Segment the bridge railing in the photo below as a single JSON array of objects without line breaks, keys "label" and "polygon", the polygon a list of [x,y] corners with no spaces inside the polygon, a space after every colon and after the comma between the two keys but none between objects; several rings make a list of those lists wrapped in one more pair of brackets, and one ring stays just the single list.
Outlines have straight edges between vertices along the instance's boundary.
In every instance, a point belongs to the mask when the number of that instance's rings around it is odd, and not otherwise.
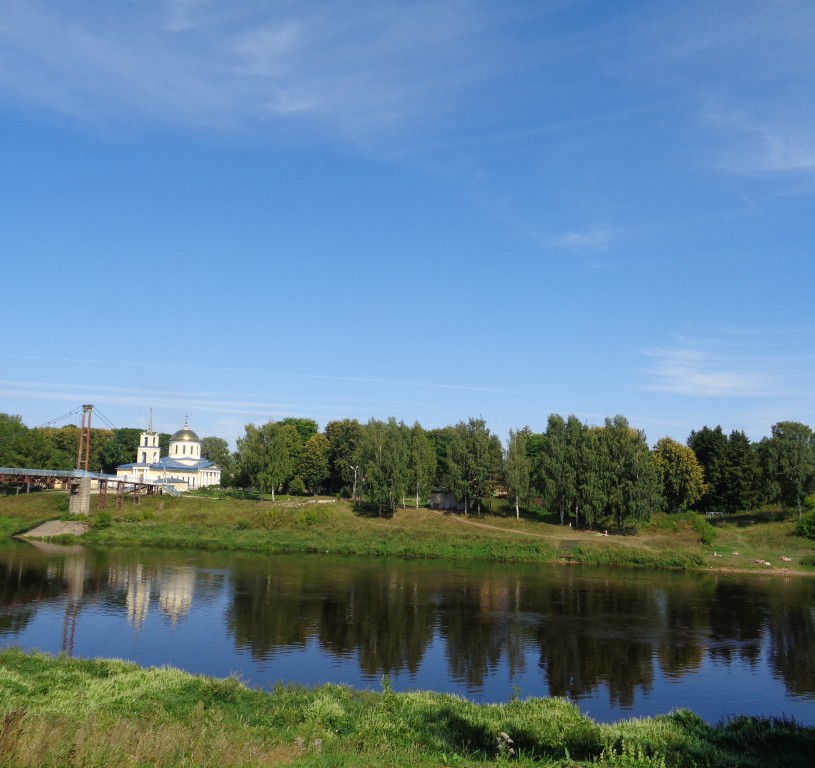
[{"label": "bridge railing", "polygon": [[0,467],[0,475],[22,475],[34,477],[52,477],[67,478],[98,477],[93,473],[87,473],[83,470],[55,470],[24,468],[16,468]]}]

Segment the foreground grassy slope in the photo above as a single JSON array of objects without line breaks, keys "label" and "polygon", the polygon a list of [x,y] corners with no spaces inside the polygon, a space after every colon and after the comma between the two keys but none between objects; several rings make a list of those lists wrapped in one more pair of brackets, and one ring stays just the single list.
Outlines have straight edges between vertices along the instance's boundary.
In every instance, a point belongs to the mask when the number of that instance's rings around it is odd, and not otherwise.
[{"label": "foreground grassy slope", "polygon": [[[137,507],[129,501],[119,510],[112,503],[105,513],[94,512],[89,518],[92,528],[82,539],[87,544],[275,552],[308,552],[358,555],[476,559],[500,561],[553,561],[564,558],[581,563],[705,569],[714,568],[815,572],[806,562],[815,562],[815,544],[793,535],[794,522],[774,516],[734,518],[714,521],[711,545],[703,545],[691,515],[683,518],[661,515],[635,535],[601,535],[595,531],[579,531],[533,518],[517,520],[512,515],[444,515],[425,508],[400,510],[393,519],[358,513],[346,502],[317,503],[314,499],[247,501],[228,498],[186,496],[181,498],[145,497]],[[0,498],[0,532],[8,535],[65,514],[68,499],[59,492]],[[771,566],[755,565],[757,559],[769,561]]]},{"label": "foreground grassy slope", "polygon": [[598,725],[562,699],[535,699],[481,706],[449,695],[422,693],[360,692],[337,686],[279,688],[267,693],[249,689],[234,679],[211,679],[170,669],[145,669],[120,661],[84,661],[25,654],[12,650],[0,652],[0,766],[209,766],[215,767],[284,765],[299,766],[484,766],[510,762],[531,766],[576,766],[581,765],[762,768],[810,766],[815,749],[815,730],[784,721],[739,719],[712,728],[686,710],[651,719],[623,721],[612,725]]}]

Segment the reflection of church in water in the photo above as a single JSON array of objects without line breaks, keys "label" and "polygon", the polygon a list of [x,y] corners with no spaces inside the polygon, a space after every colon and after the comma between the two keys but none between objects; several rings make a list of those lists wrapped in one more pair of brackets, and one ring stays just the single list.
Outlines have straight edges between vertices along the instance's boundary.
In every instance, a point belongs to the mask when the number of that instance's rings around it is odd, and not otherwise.
[{"label": "reflection of church in water", "polygon": [[148,429],[140,434],[135,463],[121,465],[116,468],[117,478],[132,482],[164,483],[169,484],[181,491],[193,490],[197,488],[220,484],[221,468],[202,456],[200,438],[188,426],[186,418],[184,427],[173,434],[170,439],[168,456],[160,457],[159,436],[152,428],[152,415]]}]

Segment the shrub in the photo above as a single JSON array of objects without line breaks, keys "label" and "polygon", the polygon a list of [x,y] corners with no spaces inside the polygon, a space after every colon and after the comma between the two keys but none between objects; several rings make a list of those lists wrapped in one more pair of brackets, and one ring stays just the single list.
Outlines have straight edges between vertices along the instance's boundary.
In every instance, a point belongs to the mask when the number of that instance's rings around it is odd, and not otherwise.
[{"label": "shrub", "polygon": [[695,515],[695,518],[693,522],[693,528],[700,536],[700,540],[703,545],[711,545],[716,536],[716,530],[707,520],[699,515]]},{"label": "shrub", "polygon": [[132,509],[124,513],[122,520],[127,523],[138,523],[152,519],[153,515],[152,511],[148,509]]},{"label": "shrub", "polygon": [[112,521],[112,517],[110,511],[104,510],[98,513],[93,523],[93,527],[97,528],[102,529],[110,527]]},{"label": "shrub", "polygon": [[795,530],[795,534],[815,541],[815,511],[809,511],[802,515],[798,521]]},{"label": "shrub", "polygon": [[298,476],[298,477],[293,478],[289,485],[289,493],[293,495],[305,495],[307,492],[303,479]]}]

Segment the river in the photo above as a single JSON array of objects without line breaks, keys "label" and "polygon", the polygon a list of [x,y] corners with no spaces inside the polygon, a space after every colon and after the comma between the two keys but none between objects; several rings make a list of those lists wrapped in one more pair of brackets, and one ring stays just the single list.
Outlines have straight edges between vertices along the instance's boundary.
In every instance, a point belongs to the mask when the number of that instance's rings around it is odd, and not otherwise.
[{"label": "river", "polygon": [[539,565],[507,565],[347,558],[89,549],[42,544],[11,543],[0,547],[0,645],[84,657],[118,657],[146,666],[172,665],[191,672],[217,676],[237,675],[250,686],[267,689],[279,682],[315,685],[327,682],[380,690],[384,676],[395,691],[427,689],[458,694],[479,702],[504,702],[513,697],[554,696],[567,697],[593,719],[604,722],[689,708],[712,724],[735,715],[790,716],[802,724],[815,725],[815,579],[771,575],[695,574]]}]

